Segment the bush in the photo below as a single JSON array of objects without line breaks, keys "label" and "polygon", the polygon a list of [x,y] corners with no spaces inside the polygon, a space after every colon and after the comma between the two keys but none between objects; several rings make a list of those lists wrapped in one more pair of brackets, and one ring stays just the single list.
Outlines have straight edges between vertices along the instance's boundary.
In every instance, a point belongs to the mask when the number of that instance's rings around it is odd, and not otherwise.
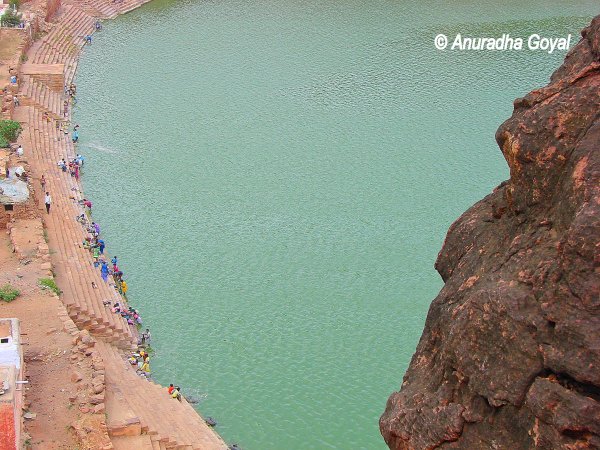
[{"label": "bush", "polygon": [[3,26],[10,27],[15,27],[19,26],[22,20],[22,16],[18,13],[14,13],[12,9],[10,8],[0,17],[0,21]]},{"label": "bush", "polygon": [[56,295],[60,295],[62,292],[58,287],[55,282],[54,279],[50,278],[43,278],[39,280],[39,282],[40,286],[44,289],[49,289],[53,291]]},{"label": "bush", "polygon": [[7,148],[9,147],[9,143],[1,134],[0,136],[0,148]]},{"label": "bush", "polygon": [[16,7],[18,9],[20,5],[20,0],[9,0],[9,6],[12,8]]},{"label": "bush", "polygon": [[10,302],[12,301],[20,295],[20,291],[14,288],[8,284],[5,285],[1,287],[0,288],[0,300],[2,300],[6,302]]},{"label": "bush", "polygon": [[4,140],[10,142],[14,142],[17,138],[22,129],[20,123],[15,121],[9,120],[0,120],[0,136],[4,138]]}]

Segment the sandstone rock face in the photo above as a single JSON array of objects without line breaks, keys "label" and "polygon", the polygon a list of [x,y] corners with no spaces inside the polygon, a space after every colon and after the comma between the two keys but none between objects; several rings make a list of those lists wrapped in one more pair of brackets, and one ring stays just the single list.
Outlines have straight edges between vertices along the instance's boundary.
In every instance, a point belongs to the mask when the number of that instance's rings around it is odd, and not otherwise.
[{"label": "sandstone rock face", "polygon": [[567,56],[563,65],[553,75],[549,85],[515,101],[513,115],[497,130],[496,139],[510,168],[510,179],[460,217],[451,227],[435,265],[446,284],[429,309],[425,329],[399,391],[391,395],[379,427],[390,449],[431,449],[436,447],[474,449],[492,448],[519,449],[600,448],[600,15],[582,33],[582,39]]}]

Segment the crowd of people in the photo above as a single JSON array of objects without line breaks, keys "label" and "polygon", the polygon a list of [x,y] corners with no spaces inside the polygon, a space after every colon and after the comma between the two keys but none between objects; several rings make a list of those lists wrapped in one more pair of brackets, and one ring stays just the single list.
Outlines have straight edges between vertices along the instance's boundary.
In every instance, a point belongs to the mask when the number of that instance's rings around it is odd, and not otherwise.
[{"label": "crowd of people", "polygon": [[[98,269],[102,280],[114,288],[124,299],[114,302],[107,300],[103,301],[104,306],[111,309],[112,313],[120,315],[131,326],[141,330],[143,322],[139,311],[126,303],[128,288],[123,272],[119,266],[119,259],[115,254],[109,261],[105,253],[106,244],[101,234],[101,227],[99,223],[91,219],[92,203],[88,198],[82,198],[78,203],[82,211],[75,219],[81,224],[85,232],[82,247],[90,252],[94,267]],[[147,327],[144,332],[138,334],[138,351],[133,353],[129,358],[129,362],[136,367],[136,372],[141,376],[147,378],[151,377],[150,361],[148,350],[150,346],[151,336],[150,331]],[[68,163],[63,159],[58,163],[61,168],[68,167],[74,177],[78,180],[77,170],[84,165],[84,157],[78,153],[77,156]],[[92,281],[92,288],[97,289],[96,283]]]},{"label": "crowd of people", "polygon": [[71,176],[75,178],[76,181],[79,181],[84,162],[84,157],[78,153],[77,156],[67,162],[64,158],[57,162],[57,166],[64,172],[69,172]]},{"label": "crowd of people", "polygon": [[[75,219],[81,224],[85,232],[82,247],[90,251],[94,267],[98,269],[102,280],[112,286],[122,296],[122,300],[114,302],[107,300],[103,301],[104,306],[110,309],[115,314],[119,314],[131,326],[141,330],[143,322],[139,311],[126,303],[128,289],[128,285],[121,270],[117,256],[113,256],[109,262],[105,254],[106,244],[101,235],[101,227],[96,221],[92,221],[92,202],[86,198],[77,200],[74,196],[70,198],[77,201],[82,211]],[[136,368],[136,373],[145,378],[151,378],[150,358],[149,351],[151,351],[150,342],[152,338],[150,331],[147,327],[144,332],[138,334],[138,350],[132,353],[128,360],[130,364]],[[73,159],[62,158],[57,164],[61,171],[68,172],[78,183],[86,159],[79,152]],[[77,90],[75,83],[71,83],[64,91],[67,98],[64,102],[63,114],[65,118],[69,116],[69,104],[74,103]],[[182,396],[180,387],[170,384],[167,390],[169,396],[180,401]],[[57,120],[57,129],[63,130],[65,135],[69,133],[68,121]],[[77,145],[79,138],[79,125],[75,125],[72,131],[72,143]],[[52,201],[49,193],[46,191],[45,204],[48,215]],[[44,192],[46,188],[46,180],[43,174],[40,180]],[[92,280],[92,289],[98,289],[97,284]],[[71,190],[80,191],[76,186]]]},{"label": "crowd of people", "polygon": [[[138,310],[126,304],[126,299],[128,288],[127,283],[123,277],[123,272],[119,266],[119,261],[116,255],[111,258],[109,263],[105,253],[105,242],[101,236],[101,228],[98,223],[90,220],[92,204],[89,200],[84,198],[78,202],[83,208],[83,212],[75,218],[83,227],[85,231],[85,236],[81,246],[90,251],[94,267],[99,269],[102,280],[112,286],[124,299],[114,302],[107,300],[103,301],[104,306],[110,308],[112,313],[120,315],[131,326],[141,329],[143,323],[142,318]],[[138,334],[138,351],[133,353],[129,358],[129,362],[135,366],[139,375],[147,378],[151,376],[150,361],[148,350],[150,346],[151,336],[150,331],[147,327],[144,332]],[[92,288],[97,289],[96,283],[92,281]]]}]

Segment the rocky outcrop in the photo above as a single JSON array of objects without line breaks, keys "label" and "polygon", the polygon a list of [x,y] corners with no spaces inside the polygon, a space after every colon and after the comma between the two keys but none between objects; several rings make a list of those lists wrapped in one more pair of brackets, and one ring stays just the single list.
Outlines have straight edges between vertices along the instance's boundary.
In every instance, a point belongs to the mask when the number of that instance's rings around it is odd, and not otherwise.
[{"label": "rocky outcrop", "polygon": [[549,85],[515,101],[513,115],[497,130],[496,139],[510,168],[510,179],[460,217],[450,228],[435,265],[446,284],[430,307],[425,328],[400,390],[390,396],[379,427],[390,449],[479,448],[600,448],[600,15],[582,33],[582,39],[551,78]]}]

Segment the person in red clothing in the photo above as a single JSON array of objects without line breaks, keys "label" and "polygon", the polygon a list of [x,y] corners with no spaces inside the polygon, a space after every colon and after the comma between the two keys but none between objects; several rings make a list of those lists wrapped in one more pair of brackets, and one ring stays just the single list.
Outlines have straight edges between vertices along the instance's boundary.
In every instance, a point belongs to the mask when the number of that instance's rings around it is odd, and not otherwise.
[{"label": "person in red clothing", "polygon": [[175,398],[180,401],[181,401],[181,398],[180,389],[178,386],[176,387],[172,384],[170,384],[168,390],[169,395],[173,398]]}]

